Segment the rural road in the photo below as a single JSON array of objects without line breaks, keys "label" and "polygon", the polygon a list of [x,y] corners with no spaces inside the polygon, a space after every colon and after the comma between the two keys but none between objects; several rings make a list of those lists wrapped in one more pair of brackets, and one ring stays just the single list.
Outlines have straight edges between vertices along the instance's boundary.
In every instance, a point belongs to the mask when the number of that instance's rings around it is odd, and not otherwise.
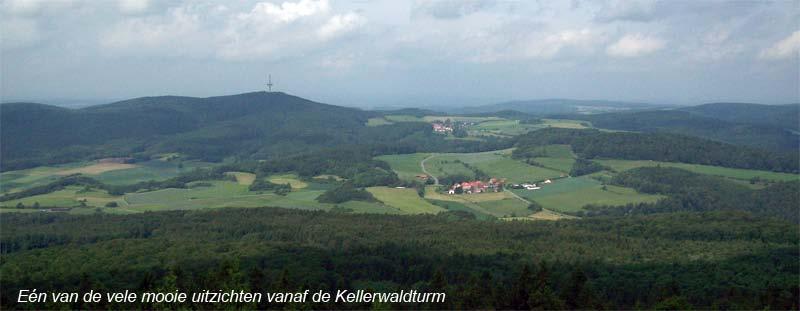
[{"label": "rural road", "polygon": [[434,185],[438,186],[439,184],[439,179],[427,171],[425,167],[425,163],[427,160],[432,158],[436,156],[436,154],[432,154],[421,161],[420,164],[422,172],[432,177],[434,181]]}]

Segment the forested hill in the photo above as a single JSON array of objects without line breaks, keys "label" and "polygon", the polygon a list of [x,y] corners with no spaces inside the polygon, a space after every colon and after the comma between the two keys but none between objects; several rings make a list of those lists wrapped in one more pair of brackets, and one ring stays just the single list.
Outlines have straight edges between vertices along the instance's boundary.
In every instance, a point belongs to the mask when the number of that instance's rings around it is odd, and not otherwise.
[{"label": "forested hill", "polygon": [[170,96],[140,98],[80,109],[68,109],[32,103],[10,103],[0,105],[0,146],[3,170],[74,160],[91,155],[106,156],[121,156],[146,150],[180,152],[207,158],[218,158],[232,153],[230,148],[240,151],[246,146],[251,153],[270,152],[262,149],[269,144],[284,143],[287,148],[336,142],[347,136],[342,134],[362,126],[373,112],[318,103],[280,92],[254,92],[236,95],[202,98]]},{"label": "forested hill", "polygon": [[595,127],[618,130],[649,132],[666,132],[701,137],[734,144],[773,150],[794,151],[798,150],[798,135],[783,127],[770,124],[771,123],[761,124],[729,121],[724,119],[743,119],[721,112],[712,117],[681,110],[660,110],[656,111],[645,111],[608,113],[589,115],[576,115],[571,117],[592,122]]},{"label": "forested hill", "polygon": [[643,103],[596,100],[553,99],[544,99],[540,100],[526,100],[512,101],[474,107],[468,107],[461,110],[465,113],[479,113],[496,112],[506,110],[514,110],[535,115],[567,114],[572,113],[593,113],[615,111],[623,111],[637,109],[646,109],[656,107],[652,105]]},{"label": "forested hill", "polygon": [[781,127],[797,131],[800,130],[800,104],[776,105],[768,105],[745,103],[711,103],[702,105],[683,108],[681,110],[690,112],[699,115],[734,122]]}]

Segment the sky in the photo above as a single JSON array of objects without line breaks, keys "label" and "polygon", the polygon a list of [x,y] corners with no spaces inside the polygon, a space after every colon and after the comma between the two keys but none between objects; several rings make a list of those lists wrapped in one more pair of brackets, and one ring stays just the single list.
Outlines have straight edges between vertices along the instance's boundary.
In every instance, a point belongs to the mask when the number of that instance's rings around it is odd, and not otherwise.
[{"label": "sky", "polygon": [[365,0],[208,1],[171,0],[0,0],[0,101],[26,100],[46,103],[97,102],[157,95],[214,96],[263,90],[270,73],[276,90],[327,103],[358,107],[478,105],[510,100],[557,98],[617,100],[670,104],[695,104],[724,101],[778,104],[800,102],[800,1],[541,1],[443,0],[435,1]]}]

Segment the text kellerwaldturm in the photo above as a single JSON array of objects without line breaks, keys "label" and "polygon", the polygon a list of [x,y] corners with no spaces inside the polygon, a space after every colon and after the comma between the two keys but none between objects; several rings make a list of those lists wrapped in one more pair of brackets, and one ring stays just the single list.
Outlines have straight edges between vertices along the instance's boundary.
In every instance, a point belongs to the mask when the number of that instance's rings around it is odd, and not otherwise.
[{"label": "text kellerwaldturm", "polygon": [[17,303],[72,303],[77,302],[96,303],[105,301],[111,303],[258,303],[262,302],[279,303],[304,303],[308,301],[319,303],[333,302],[345,303],[440,303],[445,301],[446,293],[420,292],[416,290],[402,290],[398,292],[370,292],[363,290],[339,290],[334,293],[322,291],[312,293],[308,290],[297,292],[249,292],[232,290],[228,291],[214,291],[208,290],[190,293],[177,291],[169,292],[145,292],[139,293],[126,290],[121,292],[103,292],[91,291],[83,293],[71,292],[39,292],[35,289],[20,290],[17,299]]}]

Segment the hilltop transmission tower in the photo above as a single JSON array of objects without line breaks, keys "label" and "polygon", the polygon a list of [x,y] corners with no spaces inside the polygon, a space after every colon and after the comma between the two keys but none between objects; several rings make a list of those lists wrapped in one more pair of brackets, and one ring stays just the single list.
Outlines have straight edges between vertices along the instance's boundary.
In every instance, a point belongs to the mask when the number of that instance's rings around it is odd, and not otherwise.
[{"label": "hilltop transmission tower", "polygon": [[271,87],[272,89],[273,83],[271,81],[271,73],[268,78],[268,82],[267,84],[268,88],[268,92],[271,92]]}]

